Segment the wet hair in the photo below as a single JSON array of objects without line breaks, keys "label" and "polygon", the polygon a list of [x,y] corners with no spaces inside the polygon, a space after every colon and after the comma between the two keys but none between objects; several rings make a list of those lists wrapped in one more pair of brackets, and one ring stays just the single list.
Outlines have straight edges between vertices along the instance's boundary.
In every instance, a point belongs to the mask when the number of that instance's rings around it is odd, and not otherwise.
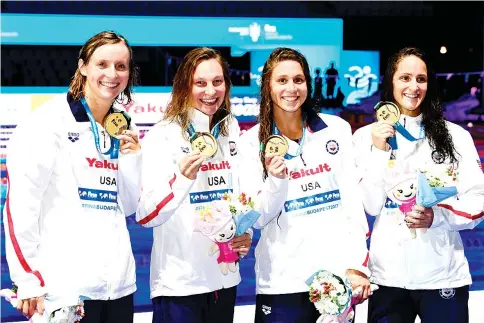
[{"label": "wet hair", "polygon": [[[134,63],[132,49],[126,39],[122,36],[112,31],[103,31],[91,37],[81,48],[78,59],[83,61],[83,65],[87,65],[95,51],[100,47],[107,44],[113,44],[124,43],[129,51],[130,55],[129,64],[129,77],[127,86],[118,96],[115,101],[119,103],[130,103],[133,101],[132,96],[132,91],[138,80],[138,71]],[[69,93],[74,100],[80,100],[84,95],[84,88],[86,81],[86,76],[82,75],[81,72],[80,67],[78,66],[69,86]]]},{"label": "wet hair", "polygon": [[[263,68],[261,80],[260,101],[260,111],[258,119],[259,125],[260,126],[258,135],[260,144],[265,144],[268,138],[272,135],[273,113],[273,104],[271,96],[271,79],[273,71],[280,62],[285,61],[293,61],[298,62],[301,66],[306,82],[307,91],[308,95],[301,107],[302,114],[314,113],[311,102],[310,95],[312,92],[312,85],[309,65],[305,57],[299,52],[290,48],[276,48],[270,55]],[[267,178],[268,174],[265,164],[265,153],[263,149],[260,152],[260,158],[263,168],[263,181]]]},{"label": "wet hair", "polygon": [[458,163],[457,155],[459,155],[454,146],[453,141],[446,124],[443,113],[443,108],[438,97],[437,78],[435,72],[429,64],[428,59],[423,51],[414,47],[407,47],[400,50],[389,58],[385,72],[383,83],[383,88],[381,100],[386,101],[396,102],[393,93],[393,77],[397,70],[399,63],[406,57],[411,56],[415,56],[422,60],[425,64],[427,69],[427,75],[428,85],[426,95],[420,106],[425,134],[433,151],[432,155],[440,156],[440,162],[447,159],[451,163]]},{"label": "wet hair", "polygon": [[[230,91],[232,84],[229,72],[229,66],[219,52],[211,48],[203,47],[199,47],[188,52],[182,61],[174,77],[171,100],[164,113],[163,119],[179,124],[182,129],[182,134],[186,139],[188,138],[187,131],[188,125],[190,121],[190,113],[193,108],[191,101],[193,82],[193,77],[196,69],[201,62],[214,59],[221,65],[226,87],[225,96],[222,104],[213,117],[211,122],[210,129],[226,116],[231,114]],[[228,136],[228,126],[231,116],[223,121],[220,126],[221,135]]]}]

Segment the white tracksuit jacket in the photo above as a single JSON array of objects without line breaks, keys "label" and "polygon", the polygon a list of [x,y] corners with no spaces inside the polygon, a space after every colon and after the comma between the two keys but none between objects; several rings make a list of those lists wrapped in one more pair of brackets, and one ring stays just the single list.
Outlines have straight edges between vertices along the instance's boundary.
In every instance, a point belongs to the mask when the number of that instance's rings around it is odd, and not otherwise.
[{"label": "white tracksuit jacket", "polygon": [[[81,103],[61,95],[35,109],[26,120],[18,125],[10,141],[7,156],[8,190],[4,212],[4,220],[6,243],[6,254],[12,281],[18,285],[18,298],[22,299],[40,296],[47,293],[53,297],[82,296],[98,300],[117,299],[131,294],[136,290],[135,277],[135,266],[125,216],[135,212],[140,193],[141,176],[140,171],[141,153],[130,155],[119,154],[119,159],[115,160],[97,151],[87,115]],[[110,141],[102,126],[98,124],[102,151],[110,148]]]},{"label": "white tracksuit jacket", "polygon": [[[386,187],[392,186],[392,181],[398,181],[397,177],[387,178],[389,173],[384,171],[389,162],[392,152],[379,150],[372,146],[371,125],[358,129],[354,135],[354,143],[358,154],[357,162],[361,178],[360,186],[364,193],[364,204],[367,212],[376,217],[371,239],[369,267],[372,273],[372,281],[380,285],[412,289],[436,289],[461,287],[472,283],[469,267],[464,252],[459,230],[471,229],[484,219],[484,176],[481,169],[479,157],[470,134],[458,125],[447,122],[447,126],[452,137],[456,150],[460,155],[458,169],[457,196],[446,199],[433,207],[434,219],[431,228],[423,231],[417,228],[417,237],[413,240],[410,235],[401,234],[406,227],[400,224],[404,217],[397,205],[387,198]],[[405,139],[397,132],[398,149],[393,152],[397,164],[410,171],[413,169],[430,170],[435,174],[442,173],[442,168],[450,166],[446,163],[438,165],[432,161],[432,150],[426,138],[413,142]],[[399,122],[416,138],[420,135],[422,116],[414,117],[402,115]]]},{"label": "white tracksuit jacket", "polygon": [[[269,204],[272,211],[259,219],[256,228],[262,228],[261,237],[256,249],[256,281],[258,294],[281,294],[296,293],[309,291],[305,281],[317,270],[325,269],[341,276],[350,268],[359,270],[369,275],[366,265],[368,254],[366,243],[368,225],[357,187],[357,181],[350,125],[339,117],[323,114],[314,114],[309,117],[302,149],[302,155],[285,161],[290,175],[285,181],[284,196],[275,203]],[[253,184],[254,189],[261,190],[261,200],[270,197],[275,189],[270,184],[275,180],[270,176],[262,183],[262,167],[259,155],[258,124],[242,135],[243,149],[250,154],[250,161],[244,163],[245,169],[244,174]],[[295,155],[299,145],[288,138],[290,154]]]},{"label": "white tracksuit jacket", "polygon": [[[208,252],[213,243],[201,233],[194,231],[194,220],[200,216],[200,208],[227,191],[240,192],[240,177],[241,152],[238,147],[240,130],[236,119],[232,117],[229,127],[229,133],[227,137],[220,134],[218,141],[219,147],[216,155],[202,164],[195,180],[190,180],[180,173],[178,162],[192,150],[190,142],[183,137],[181,128],[176,124],[163,121],[153,127],[143,138],[143,147],[142,195],[137,212],[137,222],[146,227],[153,227],[154,240],[152,249],[150,279],[151,291],[151,298],[162,296],[185,296],[211,292],[224,288],[229,288],[237,285],[241,279],[239,271],[233,272],[229,271],[227,275],[223,275],[216,260],[218,255],[209,256]],[[194,109],[191,119],[196,132],[209,132],[209,117]]]}]

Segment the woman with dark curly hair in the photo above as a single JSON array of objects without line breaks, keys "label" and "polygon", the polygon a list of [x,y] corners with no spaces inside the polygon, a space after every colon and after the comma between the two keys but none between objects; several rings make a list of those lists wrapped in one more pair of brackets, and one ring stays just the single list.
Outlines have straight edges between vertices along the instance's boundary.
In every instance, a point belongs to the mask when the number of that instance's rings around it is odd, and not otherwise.
[{"label": "woman with dark curly hair", "polygon": [[363,291],[358,301],[366,299],[370,293],[370,285],[367,276],[366,260],[368,255],[366,245],[367,224],[362,204],[358,199],[358,195],[350,124],[336,116],[316,113],[310,106],[311,80],[308,63],[302,54],[290,48],[277,48],[272,52],[263,69],[262,78],[259,123],[241,136],[244,154],[244,179],[249,180],[254,190],[260,190],[259,199],[266,202],[279,191],[287,192],[276,201],[267,205],[266,213],[260,217],[255,227],[262,230],[256,253],[256,322],[314,323],[320,315],[309,299],[307,279],[317,271],[323,269],[348,278],[354,287],[362,287]]},{"label": "woman with dark curly hair", "polygon": [[[377,216],[372,234],[369,266],[372,273],[371,280],[381,286],[369,302],[369,322],[414,322],[417,315],[425,322],[468,322],[468,288],[472,281],[458,230],[474,228],[484,217],[484,178],[479,157],[470,134],[459,126],[444,120],[442,107],[437,96],[437,79],[424,54],[418,48],[404,48],[390,58],[386,69],[381,102],[377,107],[377,122],[357,130],[354,135],[355,146],[358,150],[357,163],[362,175],[360,186],[363,190],[365,208],[368,214]],[[455,187],[456,195],[435,200],[432,204],[419,202],[419,184],[426,181],[433,187]],[[395,114],[395,118],[390,116],[390,110]],[[419,182],[418,177],[425,179]]]}]

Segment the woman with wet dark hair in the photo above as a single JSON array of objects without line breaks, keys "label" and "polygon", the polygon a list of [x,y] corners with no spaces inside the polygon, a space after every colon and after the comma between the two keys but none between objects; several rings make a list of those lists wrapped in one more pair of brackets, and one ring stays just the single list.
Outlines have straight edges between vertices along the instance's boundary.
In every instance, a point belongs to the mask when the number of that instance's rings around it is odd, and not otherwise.
[{"label": "woman with wet dark hair", "polygon": [[[358,152],[356,160],[362,177],[359,185],[362,189],[366,212],[376,217],[371,243],[369,267],[372,273],[371,280],[380,286],[369,302],[369,322],[414,322],[417,314],[423,322],[468,322],[468,296],[469,286],[472,282],[459,231],[472,228],[482,221],[484,213],[484,178],[479,157],[470,134],[459,126],[444,120],[442,107],[437,96],[437,78],[423,52],[416,48],[403,48],[389,59],[383,84],[382,102],[377,106],[377,122],[357,130],[354,135],[354,143]],[[418,184],[427,181],[433,187],[454,187],[457,195],[443,197],[431,204],[418,202]],[[398,117],[393,119],[380,113],[378,107],[395,109]],[[424,180],[420,182],[416,179],[423,174]]]},{"label": "woman with wet dark hair", "polygon": [[[342,277],[346,276],[354,287],[362,287],[362,292],[356,301],[363,302],[371,293],[368,279],[366,237],[368,230],[366,219],[358,194],[350,124],[336,116],[316,113],[310,106],[311,82],[308,62],[302,54],[291,48],[276,48],[263,67],[259,123],[241,136],[244,155],[245,178],[262,202],[272,200],[266,207],[267,212],[260,217],[255,227],[261,230],[261,236],[256,251],[256,313],[255,322],[314,323],[320,315],[309,297],[306,280],[318,270],[328,270]],[[282,190],[281,198],[273,199]]]}]

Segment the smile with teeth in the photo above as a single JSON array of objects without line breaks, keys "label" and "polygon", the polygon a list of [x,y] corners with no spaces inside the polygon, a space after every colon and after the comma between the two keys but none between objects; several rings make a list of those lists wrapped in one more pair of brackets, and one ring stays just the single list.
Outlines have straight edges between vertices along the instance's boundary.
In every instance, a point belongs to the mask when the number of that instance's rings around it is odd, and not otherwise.
[{"label": "smile with teeth", "polygon": [[105,87],[112,88],[114,88],[118,86],[119,84],[120,83],[106,82],[100,82],[101,85]]},{"label": "smile with teeth", "polygon": [[282,99],[289,102],[293,102],[297,100],[298,98],[298,96],[284,96],[286,97],[282,97]]},{"label": "smile with teeth", "polygon": [[200,99],[201,102],[208,105],[214,104],[217,100],[219,98],[213,98],[211,99]]},{"label": "smile with teeth", "polygon": [[418,97],[418,94],[409,94],[405,93],[404,95],[405,97],[413,99]]}]

